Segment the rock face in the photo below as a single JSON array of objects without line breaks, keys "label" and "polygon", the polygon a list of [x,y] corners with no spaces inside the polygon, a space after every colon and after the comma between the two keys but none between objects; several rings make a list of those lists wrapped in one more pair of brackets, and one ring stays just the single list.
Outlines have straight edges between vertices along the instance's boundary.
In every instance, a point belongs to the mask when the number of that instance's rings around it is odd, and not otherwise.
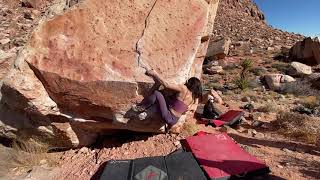
[{"label": "rock face", "polygon": [[289,53],[290,59],[295,60],[293,61],[298,61],[311,66],[320,64],[320,43],[318,38],[312,39],[309,37],[307,38],[304,39],[304,40],[297,43],[291,48]]},{"label": "rock face", "polygon": [[299,76],[308,75],[312,74],[312,68],[310,66],[297,62],[292,62],[290,65],[288,72],[289,75],[294,76]]},{"label": "rock face", "polygon": [[229,51],[229,49],[231,42],[230,38],[221,38],[217,39],[214,39],[210,40],[209,46],[207,52],[206,57],[212,59],[216,60],[223,59],[228,55]]},{"label": "rock face", "polygon": [[[139,101],[150,92],[153,85],[153,80],[144,75],[144,69],[139,65],[144,64],[155,69],[171,82],[182,83],[192,76],[200,77],[203,61],[209,41],[201,41],[201,37],[207,36],[213,31],[213,25],[218,4],[218,0],[205,1],[201,0],[190,1],[186,0],[152,0],[133,1],[127,0],[85,0],[63,13],[41,23],[33,33],[28,44],[20,53],[15,62],[15,66],[5,78],[1,89],[2,97],[1,102],[4,106],[0,115],[0,121],[6,129],[10,129],[10,138],[19,134],[41,137],[44,131],[54,142],[48,142],[55,147],[69,147],[86,145],[92,143],[98,133],[111,132],[115,129],[126,129],[135,131],[154,132],[162,132],[164,123],[151,108],[147,121],[140,121],[133,118],[130,112],[131,105]],[[14,121],[9,112],[21,114],[20,120]],[[22,133],[21,129],[36,130],[34,134]],[[6,136],[5,134],[0,132],[0,136]],[[22,125],[28,123],[28,128]]]}]

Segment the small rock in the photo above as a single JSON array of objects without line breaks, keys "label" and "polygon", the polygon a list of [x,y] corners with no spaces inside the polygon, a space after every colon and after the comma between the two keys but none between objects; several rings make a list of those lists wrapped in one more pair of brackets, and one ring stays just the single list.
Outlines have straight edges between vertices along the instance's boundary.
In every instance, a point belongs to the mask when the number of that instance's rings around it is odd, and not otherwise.
[{"label": "small rock", "polygon": [[279,165],[277,165],[277,167],[283,169],[281,168],[285,168],[283,166]]},{"label": "small rock", "polygon": [[294,152],[286,148],[283,148],[282,150],[287,153],[291,153]]},{"label": "small rock", "polygon": [[257,133],[257,131],[253,129],[247,129],[249,130],[243,132],[247,133],[249,136],[254,137]]},{"label": "small rock", "polygon": [[257,132],[257,133],[253,136],[257,138],[261,138],[261,139],[265,137],[265,135],[263,133],[259,132]]},{"label": "small rock", "polygon": [[5,38],[0,40],[0,44],[4,45],[10,42],[11,40],[9,38]]},{"label": "small rock", "polygon": [[181,145],[180,141],[175,141],[174,144],[176,147],[181,147]]},{"label": "small rock", "polygon": [[78,153],[87,154],[91,151],[86,147],[82,147],[78,152]]},{"label": "small rock", "polygon": [[250,97],[243,97],[242,100],[242,102],[251,102],[251,101]]},{"label": "small rock", "polygon": [[254,110],[254,106],[252,102],[250,103],[249,103],[243,106],[243,109],[250,111],[250,112]]},{"label": "small rock", "polygon": [[33,20],[34,18],[32,14],[30,13],[32,12],[24,12],[24,18],[26,19]]},{"label": "small rock", "polygon": [[274,38],[276,41],[281,41],[281,38],[277,36]]},{"label": "small rock", "polygon": [[210,74],[210,75],[217,74],[223,72],[223,67],[221,66],[212,66],[212,67],[205,69],[205,73]]},{"label": "small rock", "polygon": [[28,0],[22,0],[21,3],[22,8],[23,7],[30,8],[34,8],[34,4],[35,5],[32,1]]},{"label": "small rock", "polygon": [[303,114],[312,115],[313,114],[312,109],[307,108],[301,105],[299,106],[298,106],[293,110],[295,111],[301,113],[299,114]]},{"label": "small rock", "polygon": [[273,51],[276,50],[272,47],[269,47],[268,46],[267,51]]},{"label": "small rock", "polygon": [[70,158],[73,160],[78,157],[75,155]]},{"label": "small rock", "polygon": [[284,100],[287,98],[283,95],[281,93],[279,96],[279,99]]},{"label": "small rock", "polygon": [[264,122],[257,120],[255,120],[252,124],[253,127],[261,127],[264,123]]},{"label": "small rock", "polygon": [[40,166],[41,165],[47,164],[47,161],[45,159],[41,159],[43,160],[40,160],[39,164],[40,162]]}]

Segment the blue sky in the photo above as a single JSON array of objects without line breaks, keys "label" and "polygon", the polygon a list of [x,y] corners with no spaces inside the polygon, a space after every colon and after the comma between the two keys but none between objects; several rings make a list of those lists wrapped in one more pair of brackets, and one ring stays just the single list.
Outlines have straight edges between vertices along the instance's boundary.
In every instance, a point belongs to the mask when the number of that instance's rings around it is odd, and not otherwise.
[{"label": "blue sky", "polygon": [[264,13],[267,19],[267,23],[273,26],[273,27],[281,29],[286,31],[298,33],[302,34],[306,36],[316,36],[314,35],[320,36],[320,0],[254,0],[259,7]]}]

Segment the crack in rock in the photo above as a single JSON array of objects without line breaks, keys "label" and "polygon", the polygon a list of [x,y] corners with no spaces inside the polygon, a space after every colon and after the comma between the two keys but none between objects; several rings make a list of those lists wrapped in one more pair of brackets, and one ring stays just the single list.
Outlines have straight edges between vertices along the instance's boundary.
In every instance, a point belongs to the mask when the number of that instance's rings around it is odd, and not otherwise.
[{"label": "crack in rock", "polygon": [[149,17],[155,6],[158,0],[155,0],[154,4],[152,5],[151,9],[147,15],[146,19],[145,20],[145,26],[142,33],[140,38],[139,39],[136,44],[136,52],[138,55],[137,59],[138,65],[139,66],[141,65],[139,64],[144,62],[141,62],[141,60],[141,50],[139,46],[140,42],[142,39],[145,33],[145,29],[146,30],[148,25],[148,21]]}]

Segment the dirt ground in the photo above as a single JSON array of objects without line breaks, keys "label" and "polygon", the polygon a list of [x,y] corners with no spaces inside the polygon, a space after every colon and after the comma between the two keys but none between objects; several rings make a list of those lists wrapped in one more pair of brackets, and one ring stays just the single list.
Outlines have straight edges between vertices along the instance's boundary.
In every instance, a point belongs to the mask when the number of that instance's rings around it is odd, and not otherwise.
[{"label": "dirt ground", "polygon": [[[223,128],[215,129],[201,125],[194,125],[194,119],[187,122],[199,128],[197,129],[217,133],[220,131],[225,131],[248,152],[263,161],[269,166],[271,171],[270,179],[293,179],[297,180],[302,179],[320,179],[320,148],[318,147],[288,140],[278,135],[263,129],[256,129],[257,133],[263,133],[263,137],[259,134],[255,137],[251,136],[246,130],[245,126],[236,130],[230,128],[228,129]],[[93,148],[91,149],[83,148],[79,150],[71,150],[62,154],[60,164],[61,170],[56,177],[58,179],[89,179],[99,174],[98,169],[104,167],[105,162],[112,159],[130,159],[163,155],[168,154],[181,147],[179,140],[187,135],[174,135],[170,134],[150,135],[138,135],[131,134],[130,137],[105,137],[100,148]]]}]

